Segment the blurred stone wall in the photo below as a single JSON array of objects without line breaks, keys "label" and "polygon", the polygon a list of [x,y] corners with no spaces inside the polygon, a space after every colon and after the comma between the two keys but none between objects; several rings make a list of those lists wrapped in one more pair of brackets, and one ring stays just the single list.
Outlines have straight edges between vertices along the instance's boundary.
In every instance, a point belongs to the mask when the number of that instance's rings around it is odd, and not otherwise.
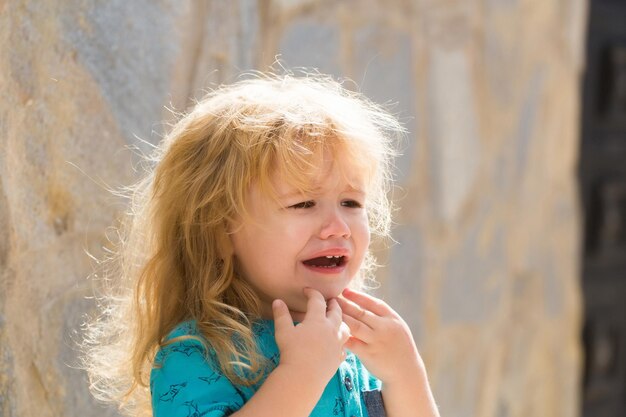
[{"label": "blurred stone wall", "polygon": [[210,84],[231,81],[242,70],[267,68],[279,54],[285,67],[305,66],[353,80],[373,100],[389,104],[410,130],[398,167],[396,243],[379,253],[387,266],[380,270],[380,294],[409,321],[427,365],[442,415],[460,417],[578,416],[580,298],[578,280],[579,224],[575,171],[578,148],[579,81],[582,67],[586,5],[585,0],[398,0],[324,1],[320,0],[150,1],[14,0],[0,3],[0,229],[4,232],[0,242],[0,416],[114,416],[116,412],[90,400],[85,375],[76,368],[74,345],[83,314],[93,307],[88,251],[98,256],[106,242],[106,230],[123,208],[105,189],[129,183],[134,176],[131,147],[148,148],[140,139],[157,142],[170,115],[165,106],[182,110]]}]

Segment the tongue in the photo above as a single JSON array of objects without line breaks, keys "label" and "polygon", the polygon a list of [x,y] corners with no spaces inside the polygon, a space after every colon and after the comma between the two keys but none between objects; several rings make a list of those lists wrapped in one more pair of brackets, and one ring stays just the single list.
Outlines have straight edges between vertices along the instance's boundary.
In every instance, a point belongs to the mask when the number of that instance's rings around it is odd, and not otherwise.
[{"label": "tongue", "polygon": [[319,258],[314,258],[309,260],[303,261],[306,265],[322,267],[333,267],[338,265],[340,259],[323,257],[317,257]]}]

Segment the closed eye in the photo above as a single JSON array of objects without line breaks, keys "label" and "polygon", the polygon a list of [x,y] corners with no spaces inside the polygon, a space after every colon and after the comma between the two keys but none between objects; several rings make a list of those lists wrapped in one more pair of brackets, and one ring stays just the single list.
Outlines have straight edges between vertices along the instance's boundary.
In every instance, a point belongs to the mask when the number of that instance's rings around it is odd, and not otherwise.
[{"label": "closed eye", "polygon": [[345,207],[352,208],[362,208],[363,206],[361,203],[355,200],[346,200],[341,202],[341,205]]},{"label": "closed eye", "polygon": [[302,209],[311,208],[315,206],[315,202],[311,200],[302,202],[289,206],[289,208],[298,209]]}]

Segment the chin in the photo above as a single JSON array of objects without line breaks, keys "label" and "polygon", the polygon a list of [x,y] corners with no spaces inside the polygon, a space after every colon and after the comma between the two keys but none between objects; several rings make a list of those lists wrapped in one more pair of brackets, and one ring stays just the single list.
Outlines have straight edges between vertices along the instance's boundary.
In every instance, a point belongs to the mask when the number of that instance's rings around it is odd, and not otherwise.
[{"label": "chin", "polygon": [[337,288],[334,288],[318,289],[327,301],[333,298],[337,298],[347,286],[346,284],[346,286],[342,286]]}]

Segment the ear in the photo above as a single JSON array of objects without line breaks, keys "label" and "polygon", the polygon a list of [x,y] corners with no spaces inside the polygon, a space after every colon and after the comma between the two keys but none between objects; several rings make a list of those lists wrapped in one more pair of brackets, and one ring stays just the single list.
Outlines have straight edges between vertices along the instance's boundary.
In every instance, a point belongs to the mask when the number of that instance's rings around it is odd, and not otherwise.
[{"label": "ear", "polygon": [[221,259],[226,259],[234,255],[234,248],[231,240],[229,228],[226,224],[224,224],[216,231],[217,237],[218,252]]}]

